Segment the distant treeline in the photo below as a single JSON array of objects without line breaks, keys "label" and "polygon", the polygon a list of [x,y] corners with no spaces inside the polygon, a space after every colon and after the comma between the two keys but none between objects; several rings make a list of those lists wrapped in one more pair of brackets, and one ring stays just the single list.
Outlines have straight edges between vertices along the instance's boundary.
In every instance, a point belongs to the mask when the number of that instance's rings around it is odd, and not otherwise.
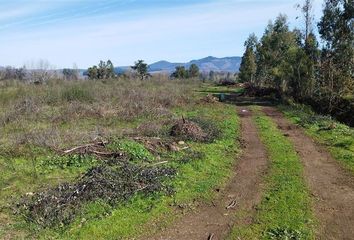
[{"label": "distant treeline", "polygon": [[311,0],[305,0],[304,4],[298,6],[302,13],[304,24],[304,29],[289,30],[289,26],[286,15],[280,14],[274,22],[270,22],[260,40],[252,33],[245,43],[245,52],[242,59],[239,76],[240,82],[249,82],[256,87],[276,89],[282,97],[292,97],[297,102],[309,104],[317,111],[335,116],[339,120],[354,126],[354,1],[342,0],[325,0],[323,14],[317,26],[320,37],[323,43],[320,48],[314,32],[314,26]]}]

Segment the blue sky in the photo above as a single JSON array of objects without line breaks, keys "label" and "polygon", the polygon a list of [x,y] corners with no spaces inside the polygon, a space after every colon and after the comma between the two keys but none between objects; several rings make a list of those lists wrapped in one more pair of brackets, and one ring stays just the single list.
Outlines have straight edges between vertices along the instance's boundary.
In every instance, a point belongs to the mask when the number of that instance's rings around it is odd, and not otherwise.
[{"label": "blue sky", "polygon": [[[136,59],[143,59],[150,63],[160,60],[166,60],[180,62],[201,58],[211,55],[216,57],[233,56],[240,56],[243,52],[243,44],[249,33],[254,32],[260,37],[268,21],[275,18],[280,12],[288,15],[291,26],[301,26],[301,21],[295,20],[299,13],[294,6],[303,0],[127,0],[0,0],[0,66],[21,66],[43,59],[47,60],[54,66],[58,68],[69,67],[76,63],[79,68],[86,68],[97,63],[100,59],[104,60],[111,59],[115,65],[131,65]],[[315,0],[315,16],[320,17],[322,0]]]}]

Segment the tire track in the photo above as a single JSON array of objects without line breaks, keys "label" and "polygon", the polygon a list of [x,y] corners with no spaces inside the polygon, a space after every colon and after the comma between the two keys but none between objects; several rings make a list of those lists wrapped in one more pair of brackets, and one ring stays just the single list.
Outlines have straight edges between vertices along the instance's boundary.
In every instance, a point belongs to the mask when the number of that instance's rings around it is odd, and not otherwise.
[{"label": "tire track", "polygon": [[[264,147],[259,138],[257,130],[253,122],[251,112],[245,108],[237,108],[241,119],[241,132],[243,149],[243,153],[238,161],[234,171],[234,174],[226,188],[220,193],[220,197],[212,204],[199,206],[197,210],[189,213],[179,219],[172,225],[168,227],[161,232],[149,238],[143,239],[165,239],[185,240],[212,239],[214,240],[226,238],[234,224],[249,224],[253,222],[254,208],[261,200],[262,186],[263,177],[266,172],[268,164],[266,152]],[[248,214],[237,214],[235,214],[240,211]]]},{"label": "tire track", "polygon": [[290,140],[294,145],[296,150],[301,158],[304,168],[304,176],[309,187],[314,200],[314,211],[320,225],[316,233],[317,239],[336,240],[347,240],[354,239],[354,176],[340,167],[338,163],[334,160],[326,150],[319,146],[298,127],[291,123],[278,111],[274,108],[270,107],[264,107],[263,110],[267,116],[271,117],[278,126],[278,127]]}]

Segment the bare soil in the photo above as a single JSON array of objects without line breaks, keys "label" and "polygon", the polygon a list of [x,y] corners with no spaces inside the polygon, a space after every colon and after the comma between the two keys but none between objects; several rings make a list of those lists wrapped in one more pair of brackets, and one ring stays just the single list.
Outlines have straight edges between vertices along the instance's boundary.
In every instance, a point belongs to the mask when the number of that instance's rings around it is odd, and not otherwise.
[{"label": "bare soil", "polygon": [[[197,207],[196,211],[190,212],[180,218],[172,225],[163,230],[158,234],[146,239],[177,239],[175,240],[192,239],[224,239],[229,233],[234,224],[251,224],[253,220],[253,216],[255,211],[254,207],[261,201],[261,195],[263,186],[262,181],[264,174],[266,173],[268,164],[266,152],[260,140],[255,126],[251,118],[252,114],[247,108],[240,108],[238,110],[241,117],[241,129],[243,152],[235,167],[233,175],[225,189],[221,190],[218,198],[210,204],[203,204]],[[236,214],[241,211],[243,214]]]},{"label": "bare soil", "polygon": [[315,214],[319,222],[319,227],[317,228],[316,239],[337,240],[345,240],[354,239],[354,178],[352,174],[342,168],[330,155],[323,147],[318,145],[299,128],[292,124],[278,111],[274,108],[270,107],[264,107],[263,111],[274,120],[278,127],[290,140],[294,145],[296,150],[301,158],[304,168],[304,176],[312,194],[313,198],[313,206]]}]

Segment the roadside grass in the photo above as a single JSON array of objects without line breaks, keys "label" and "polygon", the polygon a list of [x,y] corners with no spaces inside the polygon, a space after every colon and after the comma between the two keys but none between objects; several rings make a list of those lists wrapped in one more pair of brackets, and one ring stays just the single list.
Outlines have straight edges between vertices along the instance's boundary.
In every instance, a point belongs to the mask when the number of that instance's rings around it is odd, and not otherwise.
[{"label": "roadside grass", "polygon": [[350,171],[354,174],[354,129],[344,124],[338,122],[327,116],[322,116],[315,113],[308,107],[303,105],[282,105],[278,107],[285,115],[288,118],[294,123],[304,128],[305,128],[307,134],[312,137],[321,144],[327,147],[332,155],[342,166]]},{"label": "roadside grass", "polygon": [[[299,158],[293,146],[277,128],[270,118],[263,115],[257,115],[254,119],[259,130],[262,141],[265,145],[271,162],[269,172],[266,178],[266,189],[262,200],[257,209],[256,217],[251,225],[240,227],[235,225],[229,239],[314,239],[313,230],[314,222],[311,210],[311,202],[308,190],[304,182],[302,173],[303,169]],[[262,114],[258,111],[257,114]]]}]

